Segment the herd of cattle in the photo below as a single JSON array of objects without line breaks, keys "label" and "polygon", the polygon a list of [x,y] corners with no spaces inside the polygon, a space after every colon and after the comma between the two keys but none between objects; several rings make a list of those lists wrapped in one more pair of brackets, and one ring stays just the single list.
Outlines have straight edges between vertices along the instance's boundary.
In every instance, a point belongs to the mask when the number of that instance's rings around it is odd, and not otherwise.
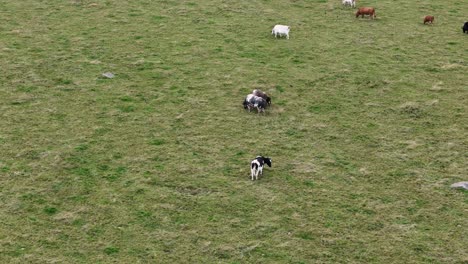
[{"label": "herd of cattle", "polygon": [[[243,102],[244,109],[251,111],[251,109],[257,109],[257,113],[265,112],[267,106],[271,105],[271,98],[264,92],[256,88],[251,94],[247,95]],[[275,25],[272,30],[271,34],[275,36],[275,38],[284,36],[289,39],[290,26],[284,25]],[[356,18],[360,16],[368,15],[369,18],[376,19],[375,8],[371,7],[359,7],[356,13]],[[347,6],[356,7],[356,0],[342,0],[342,5]],[[434,16],[429,15],[424,17],[423,24],[430,24],[434,23]],[[465,22],[462,27],[463,33],[468,33],[468,22]]]},{"label": "herd of cattle", "polygon": [[[251,94],[247,95],[243,102],[243,107],[250,112],[252,108],[253,109],[257,109],[257,113],[265,112],[266,108],[271,105],[271,98],[264,92],[256,88]],[[261,156],[257,156],[251,163],[250,170],[251,168],[251,180],[255,180],[258,179],[258,174],[262,175],[263,171],[264,163],[271,167],[271,158]],[[289,35],[290,27],[285,25],[275,25],[272,30],[271,34],[275,36],[275,38],[284,36],[289,40]],[[371,7],[359,7],[356,13],[356,19],[360,16],[363,18],[367,14],[369,18],[376,19],[375,8]],[[342,5],[347,6],[356,7],[356,0],[342,0]],[[423,24],[433,24],[434,20],[434,16],[428,16],[430,15],[424,17]],[[462,27],[463,33],[468,33],[468,22],[465,22]]]}]

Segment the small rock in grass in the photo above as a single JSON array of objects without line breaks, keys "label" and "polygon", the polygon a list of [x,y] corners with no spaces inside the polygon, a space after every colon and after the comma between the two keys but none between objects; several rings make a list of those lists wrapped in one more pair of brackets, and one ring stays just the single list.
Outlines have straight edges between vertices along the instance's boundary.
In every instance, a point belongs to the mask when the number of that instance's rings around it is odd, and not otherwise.
[{"label": "small rock in grass", "polygon": [[449,187],[454,188],[461,188],[467,190],[468,190],[468,182],[458,182],[453,184]]},{"label": "small rock in grass", "polygon": [[114,74],[110,72],[105,72],[107,73],[104,73],[101,75],[107,78],[113,78],[116,76]]}]

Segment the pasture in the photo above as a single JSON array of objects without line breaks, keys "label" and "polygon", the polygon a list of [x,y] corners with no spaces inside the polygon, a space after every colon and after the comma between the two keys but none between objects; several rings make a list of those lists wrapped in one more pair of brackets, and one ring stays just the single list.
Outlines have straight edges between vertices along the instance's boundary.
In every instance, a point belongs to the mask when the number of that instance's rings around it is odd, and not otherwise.
[{"label": "pasture", "polygon": [[[468,1],[452,0],[441,1],[357,0],[357,6],[375,6],[377,20],[355,18],[356,9],[341,6],[341,0],[257,0],[249,1],[179,0],[114,0],[76,0],[22,1],[0,0],[0,263],[467,263],[468,192],[448,188],[451,183],[467,180],[468,35],[460,29],[468,17]],[[242,107],[242,99],[256,87],[268,92],[273,102],[265,114],[247,113]],[[249,163],[257,155],[270,156],[273,162],[258,181],[250,181]],[[290,39],[275,39],[270,32],[275,23],[291,26]],[[422,25],[426,14],[435,16],[434,25]],[[114,72],[115,78],[102,77],[103,72]]]}]

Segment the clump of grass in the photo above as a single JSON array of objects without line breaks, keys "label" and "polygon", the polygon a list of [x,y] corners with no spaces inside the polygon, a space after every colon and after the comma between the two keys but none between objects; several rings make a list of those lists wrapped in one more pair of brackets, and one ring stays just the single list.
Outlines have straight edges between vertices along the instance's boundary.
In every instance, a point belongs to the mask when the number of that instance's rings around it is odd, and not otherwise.
[{"label": "clump of grass", "polygon": [[46,207],[45,207],[43,211],[47,214],[49,215],[53,215],[57,213],[58,211],[58,209],[54,207],[50,207],[48,206]]},{"label": "clump of grass", "polygon": [[104,249],[104,253],[108,254],[106,255],[110,255],[114,254],[119,253],[120,249],[117,247],[107,247]]},{"label": "clump of grass", "polygon": [[424,112],[419,104],[412,102],[408,102],[406,103],[405,103],[400,106],[401,112],[402,113],[412,118],[421,118],[424,114]]}]

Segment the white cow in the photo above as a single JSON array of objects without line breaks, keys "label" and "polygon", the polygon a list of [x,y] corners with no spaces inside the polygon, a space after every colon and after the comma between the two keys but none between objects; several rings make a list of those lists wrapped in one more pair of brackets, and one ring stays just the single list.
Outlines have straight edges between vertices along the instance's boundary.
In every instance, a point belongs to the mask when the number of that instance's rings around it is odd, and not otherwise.
[{"label": "white cow", "polygon": [[342,4],[345,6],[350,5],[348,6],[355,7],[355,0],[342,0]]},{"label": "white cow", "polygon": [[285,35],[287,38],[288,40],[289,38],[289,34],[290,28],[289,26],[281,25],[275,25],[273,29],[272,30],[272,34],[274,34],[276,39],[277,36],[281,36],[280,37]]}]

